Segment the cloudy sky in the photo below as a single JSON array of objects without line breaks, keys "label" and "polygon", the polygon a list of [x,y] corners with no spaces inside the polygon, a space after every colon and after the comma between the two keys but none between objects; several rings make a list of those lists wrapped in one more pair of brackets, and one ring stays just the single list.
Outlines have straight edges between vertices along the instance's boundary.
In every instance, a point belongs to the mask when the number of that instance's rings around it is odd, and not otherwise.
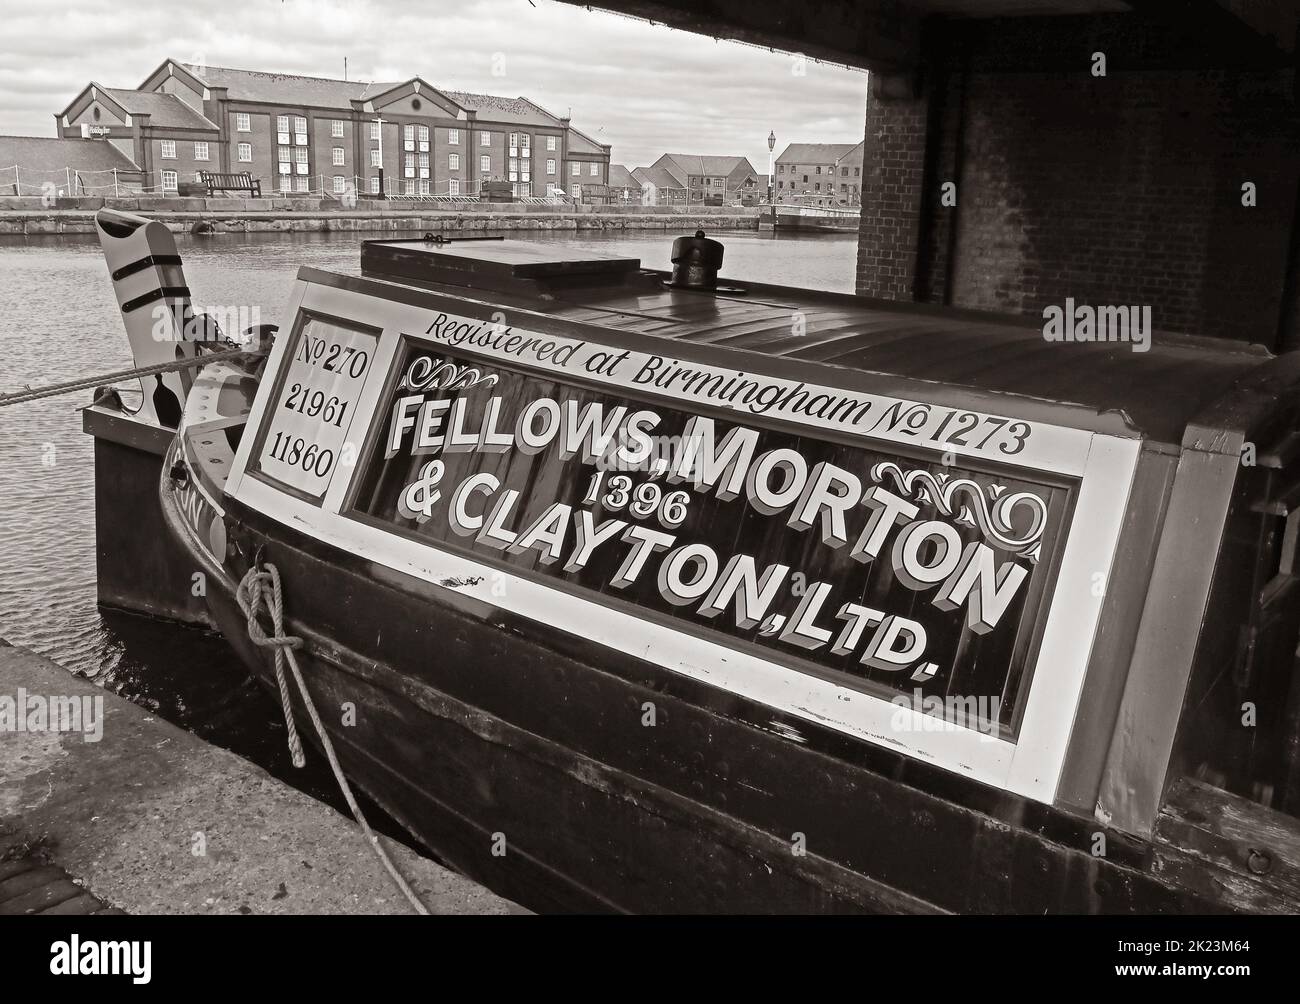
[{"label": "cloudy sky", "polygon": [[571,110],[575,126],[613,147],[614,162],[641,167],[665,151],[747,155],[760,172],[766,169],[768,131],[776,132],[778,154],[787,142],[856,142],[862,139],[866,82],[864,73],[781,53],[677,31],[624,17],[543,0],[395,0],[229,0],[201,5],[173,0],[68,0],[54,7],[0,0],[4,9],[0,37],[0,133],[52,136],[54,117],[90,79],[109,87],[134,87],[165,58],[271,71],[342,77],[345,55],[351,80],[395,80],[418,74],[437,87],[529,97],[558,115]]}]

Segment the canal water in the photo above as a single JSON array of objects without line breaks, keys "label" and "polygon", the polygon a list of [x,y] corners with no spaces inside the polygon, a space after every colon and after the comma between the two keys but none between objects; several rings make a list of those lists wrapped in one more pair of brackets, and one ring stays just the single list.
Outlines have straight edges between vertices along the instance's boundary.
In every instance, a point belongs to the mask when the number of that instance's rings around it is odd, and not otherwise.
[{"label": "canal water", "polygon": [[[80,408],[90,401],[90,391],[0,408],[0,638],[31,648],[214,743],[237,752],[289,783],[338,805],[333,783],[319,756],[309,756],[312,768],[297,772],[289,763],[280,708],[255,685],[218,637],[137,617],[100,612],[96,605],[92,439],[81,432]],[[0,393],[128,368],[132,361],[99,246],[94,237],[0,237]],[[257,234],[178,238],[195,305],[231,311],[258,307],[262,322],[281,323],[290,283],[300,265],[356,272],[361,234]],[[727,245],[722,276],[843,292],[853,291],[856,235],[779,236],[745,233],[714,234]],[[668,268],[673,231],[628,235],[506,235],[567,247],[591,246],[640,258],[644,267]]]}]

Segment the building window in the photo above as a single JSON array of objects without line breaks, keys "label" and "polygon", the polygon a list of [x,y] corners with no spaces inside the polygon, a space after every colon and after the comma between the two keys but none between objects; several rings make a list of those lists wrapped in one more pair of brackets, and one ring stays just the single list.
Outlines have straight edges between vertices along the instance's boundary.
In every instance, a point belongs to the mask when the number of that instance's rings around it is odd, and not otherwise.
[{"label": "building window", "polygon": [[525,165],[525,168],[522,172],[522,181],[526,182],[530,182],[531,178],[529,169],[527,169],[527,165]]},{"label": "building window", "polygon": [[460,180],[455,178],[449,180],[449,195],[456,196],[460,194]]},{"label": "building window", "polygon": [[484,174],[490,174],[492,169],[491,166],[491,159],[490,155],[481,155],[480,160],[480,172]]},{"label": "building window", "polygon": [[277,127],[278,143],[287,145],[290,141],[290,130],[289,117],[286,115],[281,115],[277,117]]},{"label": "building window", "polygon": [[448,129],[448,145],[460,145],[460,135],[458,129]]},{"label": "building window", "polygon": [[409,178],[415,178],[415,159],[413,155],[409,156],[405,157],[403,171],[404,177]]},{"label": "building window", "polygon": [[414,152],[415,148],[415,128],[414,124],[407,124],[404,128],[404,150]]},{"label": "building window", "polygon": [[841,167],[841,177],[848,177],[849,171],[848,166]]},{"label": "building window", "polygon": [[336,138],[342,138],[344,135],[344,122],[341,120],[331,120],[331,137]]},{"label": "building window", "polygon": [[546,148],[548,152],[554,152],[557,148],[556,137],[552,135],[548,135],[547,138]]},{"label": "building window", "polygon": [[333,176],[333,192],[337,194],[341,194],[345,192],[345,188],[346,180],[344,176]]},{"label": "building window", "polygon": [[860,175],[860,167],[855,167],[854,170],[854,177],[859,177]]},{"label": "building window", "polygon": [[419,160],[420,178],[425,179],[429,177],[429,155],[426,151],[419,154]]},{"label": "building window", "polygon": [[295,188],[297,192],[304,193],[309,191],[309,179],[305,177],[299,177],[295,179]]},{"label": "building window", "polygon": [[176,145],[174,140],[162,140],[160,144],[160,157],[163,159],[176,159]]},{"label": "building window", "polygon": [[415,195],[415,182],[412,180],[405,180],[404,183],[403,194],[408,195]]},{"label": "building window", "polygon": [[556,161],[553,159],[546,159],[546,173],[549,175],[555,175],[556,171]]},{"label": "building window", "polygon": [[527,134],[521,134],[521,154],[523,158],[530,158],[530,136]]},{"label": "building window", "polygon": [[815,172],[818,176],[822,173],[822,169],[820,165],[819,165],[815,167]]},{"label": "building window", "polygon": [[208,146],[208,142],[194,142],[194,161],[206,161],[209,159]]},{"label": "building window", "polygon": [[378,176],[372,176],[369,180],[370,194],[379,194],[380,190],[380,181]]},{"label": "building window", "polygon": [[236,113],[236,131],[241,132],[251,132],[251,126],[250,115],[247,113]]},{"label": "building window", "polygon": [[381,167],[380,151],[376,149],[372,149],[370,152],[370,166],[375,167]]},{"label": "building window", "polygon": [[820,183],[814,183],[814,191],[816,192],[820,192],[821,188],[820,187]]},{"label": "building window", "polygon": [[380,138],[380,126],[378,122],[371,121],[369,128],[370,130],[369,136],[371,141],[378,141]]},{"label": "building window", "polygon": [[429,128],[421,124],[418,128],[419,150],[423,152],[428,152],[429,148]]},{"label": "building window", "polygon": [[448,169],[455,171],[460,169],[460,158],[458,154],[453,153],[448,156]]},{"label": "building window", "polygon": [[238,161],[247,163],[252,161],[252,148],[251,143],[242,142],[237,145],[237,157]]},{"label": "building window", "polygon": [[332,147],[332,166],[343,166],[345,163],[345,149],[342,147]]},{"label": "building window", "polygon": [[295,149],[296,170],[298,175],[306,175],[308,172],[308,150],[304,147],[299,147]]},{"label": "building window", "polygon": [[785,165],[778,165],[778,174],[785,174]]},{"label": "building window", "polygon": [[491,132],[480,132],[480,146],[486,147],[491,145]]},{"label": "building window", "polygon": [[301,116],[295,116],[294,123],[295,143],[298,145],[306,145],[307,139],[307,121],[305,117]]},{"label": "building window", "polygon": [[423,195],[430,195],[430,181],[426,178],[421,178],[418,183],[418,194]]},{"label": "building window", "polygon": [[162,176],[162,186],[165,191],[177,191],[178,185],[178,173],[174,170],[165,170],[161,172]]},{"label": "building window", "polygon": [[571,175],[574,177],[581,177],[581,164],[575,162],[571,164]]},{"label": "building window", "polygon": [[599,177],[600,172],[598,163],[591,163],[589,167],[589,175],[592,177]]},{"label": "building window", "polygon": [[282,175],[280,179],[280,192],[291,192],[292,188],[292,177],[288,175]]}]

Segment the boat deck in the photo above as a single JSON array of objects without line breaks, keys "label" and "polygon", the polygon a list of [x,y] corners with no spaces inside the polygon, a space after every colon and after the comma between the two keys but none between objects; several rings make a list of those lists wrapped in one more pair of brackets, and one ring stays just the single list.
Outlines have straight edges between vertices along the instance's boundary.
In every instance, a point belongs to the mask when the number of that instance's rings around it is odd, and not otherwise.
[{"label": "boat deck", "polygon": [[[533,311],[617,334],[647,335],[676,342],[695,356],[716,350],[736,367],[787,374],[806,363],[826,382],[854,385],[867,376],[872,389],[924,390],[926,399],[963,387],[979,395],[1009,395],[1057,409],[1116,416],[1147,437],[1177,445],[1195,414],[1273,356],[1257,346],[1161,331],[1157,325],[1145,352],[1128,342],[1048,342],[1040,319],[881,300],[720,278],[717,293],[666,288],[666,273],[641,269],[635,259],[510,240],[424,245],[417,241],[378,241],[355,278],[304,268],[299,277],[407,300],[417,288]],[[392,249],[396,264],[376,264],[378,252]],[[839,371],[838,380],[825,372],[829,368]]]}]

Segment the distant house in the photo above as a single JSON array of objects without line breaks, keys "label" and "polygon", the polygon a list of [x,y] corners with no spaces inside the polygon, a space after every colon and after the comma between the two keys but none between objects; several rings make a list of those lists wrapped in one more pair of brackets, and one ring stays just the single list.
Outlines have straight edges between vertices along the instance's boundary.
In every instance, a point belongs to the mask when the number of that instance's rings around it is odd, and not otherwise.
[{"label": "distant house", "polygon": [[792,143],[776,159],[775,197],[778,202],[804,202],[810,204],[860,206],[863,142],[855,144]]},{"label": "distant house", "polygon": [[752,200],[762,194],[759,182],[760,176],[746,157],[684,154],[665,154],[652,164],[649,170],[661,171],[672,180],[671,188],[685,191],[688,202],[715,202],[721,204],[743,199]]},{"label": "distant house", "polygon": [[626,203],[633,202],[641,202],[641,184],[633,177],[633,173],[624,166],[619,164],[610,164],[609,169],[609,187],[614,201]]},{"label": "distant house", "polygon": [[115,179],[119,193],[140,189],[145,178],[134,162],[112,142],[106,139],[54,138],[22,136],[0,136],[0,194],[40,195],[113,195]]},{"label": "distant house", "polygon": [[657,167],[633,169],[632,175],[639,188],[642,203],[651,205],[687,204],[689,192],[685,185],[676,177],[665,169]]}]

